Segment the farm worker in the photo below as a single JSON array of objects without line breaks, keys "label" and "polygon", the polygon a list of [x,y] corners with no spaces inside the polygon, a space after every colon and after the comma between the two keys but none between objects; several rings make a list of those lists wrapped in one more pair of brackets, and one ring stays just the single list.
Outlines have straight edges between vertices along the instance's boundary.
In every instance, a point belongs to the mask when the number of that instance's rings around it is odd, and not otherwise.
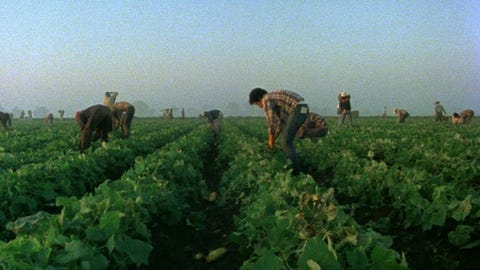
[{"label": "farm worker", "polygon": [[339,126],[341,127],[343,124],[347,115],[348,115],[349,119],[349,127],[352,127],[352,117],[351,110],[350,95],[345,92],[341,92],[338,94],[338,98],[339,102],[337,106],[337,114],[339,114]]},{"label": "farm worker", "polygon": [[130,136],[131,123],[135,113],[135,107],[131,104],[127,102],[117,102],[110,107],[112,111],[113,123],[114,127],[117,128],[121,125],[122,133],[124,138],[126,138]]},{"label": "farm worker", "polygon": [[281,140],[282,149],[286,155],[292,162],[293,170],[291,175],[297,175],[301,172],[301,168],[294,145],[294,140],[298,131],[307,118],[309,111],[308,105],[303,102],[305,100],[300,95],[294,92],[286,90],[277,90],[269,93],[265,90],[261,88],[253,88],[249,95],[249,102],[252,106],[254,104],[263,109],[268,127],[268,148],[273,149],[277,138],[283,129],[284,135]]},{"label": "farm worker", "polygon": [[112,113],[109,107],[101,104],[97,104],[89,107],[81,111],[77,111],[75,114],[75,118],[78,124],[81,129],[82,133],[80,144],[80,153],[84,153],[82,152],[90,146],[91,141],[95,141],[101,138],[103,144],[108,143],[108,132],[112,131]]},{"label": "farm worker", "polygon": [[209,122],[210,123],[215,136],[216,138],[219,134],[220,132],[220,121],[223,117],[223,113],[219,110],[217,109],[213,109],[215,110],[205,111],[200,115],[204,118],[207,118]]},{"label": "farm worker", "polygon": [[105,92],[104,100],[103,101],[103,105],[110,107],[111,106],[115,103],[116,97],[117,97],[119,93],[117,91],[109,92],[107,92],[109,91]]},{"label": "farm worker", "polygon": [[471,124],[472,120],[474,116],[474,111],[470,109],[467,109],[459,113],[455,112],[452,116],[452,123],[455,124],[463,124],[461,123],[467,124]]},{"label": "farm worker", "polygon": [[409,114],[406,110],[402,109],[400,109],[394,108],[393,111],[394,114],[397,114],[398,119],[397,120],[398,123],[402,123],[406,121],[405,120],[409,115]]},{"label": "farm worker", "polygon": [[58,112],[60,116],[60,121],[63,121],[64,114],[64,110],[58,110]]},{"label": "farm worker", "polygon": [[324,118],[319,115],[320,114],[314,113],[309,113],[306,120],[297,132],[296,137],[300,139],[309,138],[313,141],[317,141],[319,139],[318,138],[326,136],[328,132],[328,125]]},{"label": "farm worker", "polygon": [[446,113],[446,112],[443,106],[444,105],[441,105],[439,101],[437,101],[433,104],[435,105],[434,110],[434,122],[439,122],[443,121],[443,113],[447,114]]},{"label": "farm worker", "polygon": [[7,113],[3,112],[0,112],[0,122],[1,126],[7,129],[12,126],[12,125],[11,121],[13,117],[12,114]]},{"label": "farm worker", "polygon": [[168,120],[174,119],[173,118],[173,109],[171,108],[166,108],[163,113],[163,117]]},{"label": "farm worker", "polygon": [[47,113],[47,115],[45,116],[43,120],[45,124],[49,125],[52,124],[53,120],[53,113]]},{"label": "farm worker", "polygon": [[384,110],[381,116],[382,118],[386,118],[387,116],[387,108],[388,107],[384,106]]}]

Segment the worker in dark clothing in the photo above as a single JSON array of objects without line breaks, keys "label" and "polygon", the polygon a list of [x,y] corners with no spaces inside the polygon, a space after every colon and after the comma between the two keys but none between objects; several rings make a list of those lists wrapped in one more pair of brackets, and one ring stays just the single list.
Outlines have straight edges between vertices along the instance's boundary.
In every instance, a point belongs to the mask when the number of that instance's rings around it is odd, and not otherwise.
[{"label": "worker in dark clothing", "polygon": [[339,115],[339,126],[341,127],[344,123],[346,117],[348,116],[349,118],[349,127],[352,127],[352,115],[351,110],[350,95],[345,92],[340,92],[338,96],[339,104],[338,102],[337,108],[337,112]]},{"label": "worker in dark clothing", "polygon": [[81,129],[82,133],[80,144],[80,153],[83,153],[90,145],[92,141],[95,141],[101,138],[102,144],[106,144],[108,141],[108,134],[112,129],[112,113],[109,107],[104,105],[98,104],[89,107],[81,111],[76,111],[75,118],[77,123]]},{"label": "worker in dark clothing", "polygon": [[3,112],[0,112],[0,122],[1,126],[7,129],[12,126],[12,118],[13,118],[11,114]]},{"label": "worker in dark clothing", "polygon": [[220,121],[223,117],[223,113],[219,110],[215,109],[214,110],[206,111],[203,112],[202,115],[203,118],[207,118],[209,122],[210,123],[215,136],[218,136],[220,132]]}]

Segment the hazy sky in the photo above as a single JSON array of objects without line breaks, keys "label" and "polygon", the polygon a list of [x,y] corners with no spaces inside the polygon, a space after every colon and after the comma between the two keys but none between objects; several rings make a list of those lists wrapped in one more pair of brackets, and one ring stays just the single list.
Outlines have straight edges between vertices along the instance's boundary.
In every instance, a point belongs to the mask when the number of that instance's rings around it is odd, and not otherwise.
[{"label": "hazy sky", "polygon": [[296,91],[319,113],[334,116],[338,91],[346,91],[352,95],[352,107],[363,115],[380,115],[386,105],[390,114],[392,107],[406,108],[413,115],[432,115],[434,100],[440,100],[449,114],[467,108],[480,112],[480,1],[440,1],[297,1],[168,1],[72,1],[7,1],[0,1],[0,107],[8,112],[16,108],[28,110],[42,105],[54,112],[63,108],[69,116],[75,111],[102,102],[104,91],[120,91],[117,101],[143,101],[158,110],[168,107],[185,107],[187,115],[197,115],[199,110],[216,108],[228,111],[235,102],[244,113],[261,115],[259,109],[248,104],[248,92],[255,87],[262,87],[269,91],[281,88]]}]

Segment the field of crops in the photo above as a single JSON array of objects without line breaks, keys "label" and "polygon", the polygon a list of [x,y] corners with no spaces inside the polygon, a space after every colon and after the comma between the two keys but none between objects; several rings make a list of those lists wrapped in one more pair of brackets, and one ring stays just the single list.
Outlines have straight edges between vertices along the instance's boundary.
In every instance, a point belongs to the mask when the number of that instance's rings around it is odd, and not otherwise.
[{"label": "field of crops", "polygon": [[40,120],[14,121],[11,130],[0,129],[0,269],[319,269],[478,269],[480,265],[480,125],[477,118],[472,126],[453,126],[450,122],[433,123],[430,118],[410,118],[398,125],[395,118],[357,118],[353,128],[337,128],[335,118],[327,118],[331,128],[328,135],[317,142],[303,140],[296,143],[305,174],[291,177],[290,164],[279,148],[271,150],[267,148],[266,124],[263,118],[226,118],[222,121],[220,137],[214,137],[208,123],[201,119],[133,119],[131,138],[121,139],[119,129],[113,132],[106,148],[97,142],[81,156],[78,152],[80,132],[72,118],[47,126]]}]

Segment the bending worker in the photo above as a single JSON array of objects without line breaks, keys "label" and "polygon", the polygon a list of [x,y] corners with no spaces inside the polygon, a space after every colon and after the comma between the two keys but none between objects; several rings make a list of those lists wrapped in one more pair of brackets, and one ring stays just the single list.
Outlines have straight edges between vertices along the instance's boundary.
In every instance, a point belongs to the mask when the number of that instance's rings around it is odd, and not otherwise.
[{"label": "bending worker", "polygon": [[249,95],[249,102],[252,106],[254,104],[263,110],[268,126],[268,147],[273,150],[276,140],[282,130],[285,133],[281,140],[282,149],[286,155],[292,162],[293,170],[291,175],[297,175],[301,172],[301,168],[294,145],[294,140],[298,131],[307,118],[309,111],[308,105],[302,102],[305,100],[298,94],[294,92],[286,90],[277,90],[269,93],[265,90],[261,88],[253,88]]}]

